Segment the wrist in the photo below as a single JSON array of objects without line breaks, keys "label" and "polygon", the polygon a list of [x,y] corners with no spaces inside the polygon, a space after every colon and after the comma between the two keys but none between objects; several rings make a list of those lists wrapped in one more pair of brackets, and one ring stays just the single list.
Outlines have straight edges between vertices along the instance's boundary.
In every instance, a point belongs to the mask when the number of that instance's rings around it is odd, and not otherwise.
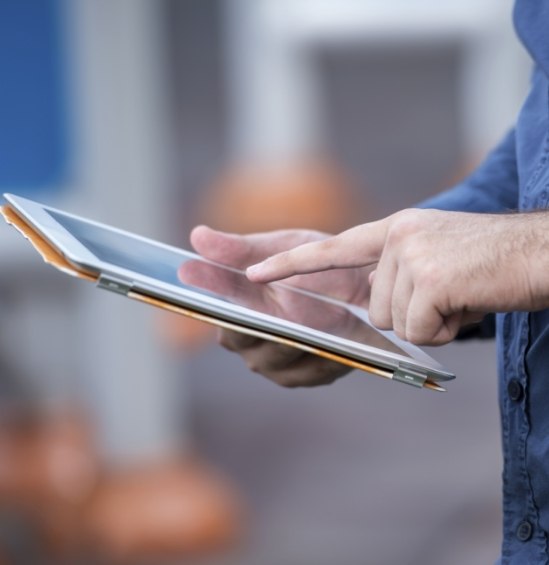
[{"label": "wrist", "polygon": [[525,303],[522,309],[527,310],[539,310],[549,307],[549,212],[545,211],[524,212],[513,216],[517,225],[517,230],[509,230],[509,236],[516,246],[516,266],[517,278],[522,281],[521,291]]}]

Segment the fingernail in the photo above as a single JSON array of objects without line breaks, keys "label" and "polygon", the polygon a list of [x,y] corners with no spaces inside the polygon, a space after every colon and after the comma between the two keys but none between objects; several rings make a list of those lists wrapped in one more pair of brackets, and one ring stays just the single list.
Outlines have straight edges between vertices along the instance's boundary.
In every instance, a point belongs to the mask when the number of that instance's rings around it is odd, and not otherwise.
[{"label": "fingernail", "polygon": [[246,269],[246,274],[249,276],[253,276],[258,275],[261,271],[263,267],[264,263],[262,262],[251,266]]}]

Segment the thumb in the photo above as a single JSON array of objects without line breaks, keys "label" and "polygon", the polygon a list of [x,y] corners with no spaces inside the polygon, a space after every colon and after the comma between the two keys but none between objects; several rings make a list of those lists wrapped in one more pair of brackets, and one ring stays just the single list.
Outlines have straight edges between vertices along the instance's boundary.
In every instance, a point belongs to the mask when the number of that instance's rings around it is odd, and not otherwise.
[{"label": "thumb", "polygon": [[191,244],[198,253],[209,260],[241,269],[245,268],[251,264],[261,261],[270,256],[287,250],[306,242],[315,241],[326,238],[326,234],[310,230],[282,230],[244,235],[222,232],[202,225],[194,228],[190,235]]},{"label": "thumb", "polygon": [[204,225],[196,226],[191,232],[190,237],[191,244],[197,253],[212,261],[238,268],[243,268],[246,264],[246,258],[249,252],[246,240],[241,236],[214,230]]}]

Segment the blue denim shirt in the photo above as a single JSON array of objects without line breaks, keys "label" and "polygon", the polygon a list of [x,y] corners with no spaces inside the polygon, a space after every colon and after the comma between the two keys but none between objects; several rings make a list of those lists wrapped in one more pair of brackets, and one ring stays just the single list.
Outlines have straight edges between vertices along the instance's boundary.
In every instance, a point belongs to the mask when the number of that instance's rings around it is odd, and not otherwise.
[{"label": "blue denim shirt", "polygon": [[[500,563],[518,565],[549,563],[549,310],[531,313],[521,312],[497,314],[496,329],[498,352],[499,398],[501,415],[503,458],[503,539]],[[520,112],[515,127],[472,175],[457,187],[423,203],[422,207],[478,212],[499,212],[509,210],[531,210],[549,207],[549,0],[516,0],[514,12],[514,22],[518,35],[532,56],[535,66],[530,92]]]}]

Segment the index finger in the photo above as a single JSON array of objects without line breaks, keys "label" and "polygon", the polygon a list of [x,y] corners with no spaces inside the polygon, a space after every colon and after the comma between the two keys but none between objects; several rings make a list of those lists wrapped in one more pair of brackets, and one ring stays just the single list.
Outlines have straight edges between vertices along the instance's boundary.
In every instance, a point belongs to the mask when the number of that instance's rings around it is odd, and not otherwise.
[{"label": "index finger", "polygon": [[388,226],[388,218],[357,226],[325,240],[303,244],[290,250],[274,255],[262,262],[248,268],[246,272],[248,277],[251,281],[264,283],[287,278],[294,275],[318,272],[338,268],[364,267],[378,262],[384,247]]}]

